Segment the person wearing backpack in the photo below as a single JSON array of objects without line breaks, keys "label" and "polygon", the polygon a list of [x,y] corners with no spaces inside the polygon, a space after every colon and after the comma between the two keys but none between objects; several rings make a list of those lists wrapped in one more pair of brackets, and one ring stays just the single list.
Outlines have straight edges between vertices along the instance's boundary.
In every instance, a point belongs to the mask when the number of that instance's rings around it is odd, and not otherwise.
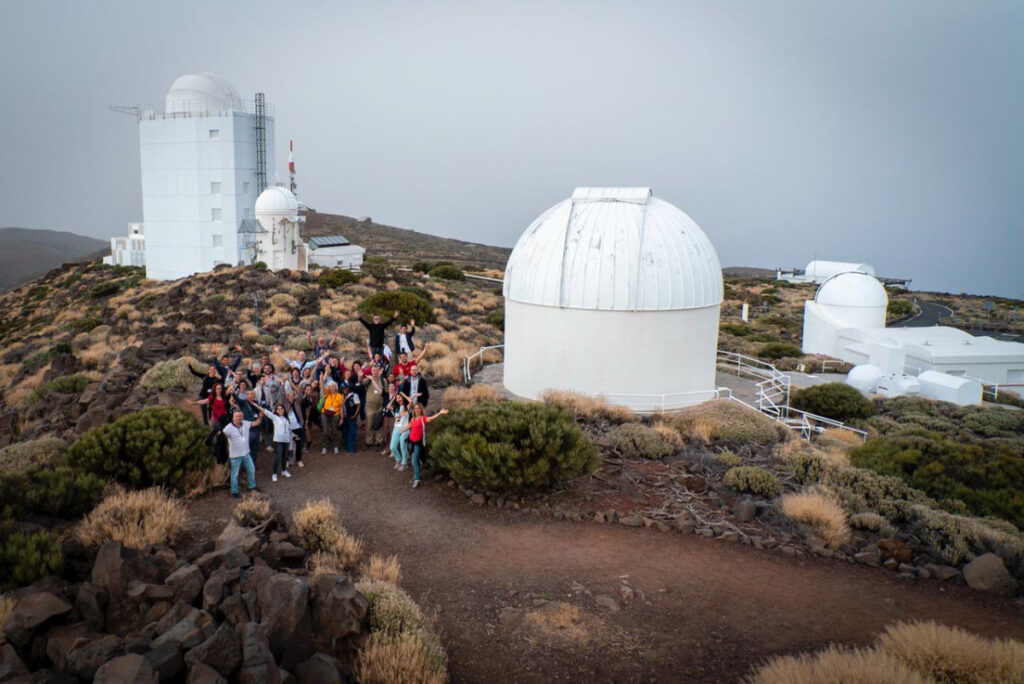
[{"label": "person wearing backpack", "polygon": [[403,433],[408,431],[411,450],[411,457],[413,468],[413,488],[420,486],[420,465],[426,443],[426,425],[439,417],[448,413],[448,409],[442,409],[437,413],[431,416],[426,416],[423,405],[414,403],[412,407],[412,416],[408,425],[401,429]]}]

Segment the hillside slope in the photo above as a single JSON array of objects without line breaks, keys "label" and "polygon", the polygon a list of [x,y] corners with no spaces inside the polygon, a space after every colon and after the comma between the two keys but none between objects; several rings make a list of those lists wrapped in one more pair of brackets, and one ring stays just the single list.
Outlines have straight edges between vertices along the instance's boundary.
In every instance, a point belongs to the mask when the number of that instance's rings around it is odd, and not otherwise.
[{"label": "hillside slope", "polygon": [[87,256],[93,256],[110,244],[100,240],[63,231],[35,230],[9,227],[0,229],[0,292],[6,291],[43,274],[49,270],[66,262],[75,261]]}]

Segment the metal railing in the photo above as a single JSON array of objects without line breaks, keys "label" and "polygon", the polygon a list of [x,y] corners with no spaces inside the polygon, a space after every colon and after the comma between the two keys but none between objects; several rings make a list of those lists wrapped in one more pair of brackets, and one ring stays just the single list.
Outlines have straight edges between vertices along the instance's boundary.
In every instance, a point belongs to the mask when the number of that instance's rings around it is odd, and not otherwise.
[{"label": "metal railing", "polygon": [[472,367],[473,361],[479,358],[481,368],[484,364],[483,357],[487,351],[495,349],[503,349],[504,345],[496,345],[481,347],[478,351],[471,355],[464,358],[463,362],[464,380],[467,385],[472,384]]}]

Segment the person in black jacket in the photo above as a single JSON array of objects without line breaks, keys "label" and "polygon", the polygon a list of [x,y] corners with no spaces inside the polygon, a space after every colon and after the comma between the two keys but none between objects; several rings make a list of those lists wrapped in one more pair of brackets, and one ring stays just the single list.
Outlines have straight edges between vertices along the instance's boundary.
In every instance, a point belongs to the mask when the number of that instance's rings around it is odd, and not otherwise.
[{"label": "person in black jacket", "polygon": [[226,352],[219,360],[216,357],[212,359],[211,363],[216,369],[222,378],[227,378],[230,372],[234,372],[238,367],[242,360],[242,350],[241,345],[236,344],[235,348],[237,355],[234,361],[229,363],[229,356]]},{"label": "person in black jacket", "polygon": [[[188,367],[193,375],[202,379],[202,385],[198,397],[199,400],[204,400],[208,398],[213,390],[214,385],[221,383],[222,379],[214,365],[210,365],[206,374],[195,370],[189,362]],[[201,404],[201,409],[204,426],[209,426],[209,404]]]},{"label": "person in black jacket", "polygon": [[418,366],[413,365],[410,370],[410,376],[403,382],[401,392],[407,396],[412,404],[421,404],[425,409],[429,401],[429,389],[425,378],[420,375]]},{"label": "person in black jacket", "polygon": [[400,312],[396,310],[391,318],[387,322],[382,322],[380,315],[374,315],[372,323],[367,322],[361,317],[358,318],[359,322],[369,331],[369,344],[371,351],[371,355],[377,353],[383,354],[383,349],[385,345],[386,333],[386,329],[396,320]]},{"label": "person in black jacket", "polygon": [[404,324],[399,326],[399,332],[395,335],[394,342],[394,358],[398,360],[400,353],[405,353],[411,356],[415,348],[413,338],[416,333],[416,323],[415,319],[411,319],[408,326]]}]

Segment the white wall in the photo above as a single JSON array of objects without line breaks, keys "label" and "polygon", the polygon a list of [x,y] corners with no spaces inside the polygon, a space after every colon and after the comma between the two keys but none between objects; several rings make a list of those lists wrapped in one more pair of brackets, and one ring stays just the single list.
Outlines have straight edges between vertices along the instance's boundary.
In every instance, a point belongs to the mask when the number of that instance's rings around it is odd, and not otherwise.
[{"label": "white wall", "polygon": [[344,268],[349,269],[361,267],[365,251],[362,247],[354,245],[332,247],[322,247],[315,250],[309,250],[309,260],[311,264],[317,264],[326,268]]},{"label": "white wall", "polygon": [[[241,257],[237,228],[243,218],[253,218],[252,210],[259,191],[256,185],[255,115],[239,112],[230,112],[221,115],[142,118],[139,125],[144,219],[146,230],[146,256],[147,276],[156,279],[173,279],[209,270],[219,263],[237,264]],[[267,182],[272,185],[275,179],[274,120],[267,116],[266,127],[267,153]],[[220,220],[213,220],[213,209],[220,209]],[[214,192],[211,185],[220,182],[219,192]],[[217,137],[211,139],[210,130],[218,131]],[[215,236],[219,236],[220,246],[215,246]]]},{"label": "white wall", "polygon": [[802,349],[807,354],[823,354],[843,359],[839,331],[843,329],[867,329],[884,328],[886,320],[886,307],[844,307],[822,304],[808,299],[805,303]]},{"label": "white wall", "polygon": [[683,310],[634,312],[582,310],[535,305],[505,300],[504,384],[508,390],[522,397],[538,399],[544,390],[551,388],[605,396],[610,400],[641,411],[648,411],[666,395],[666,408],[671,409],[712,398],[714,386],[719,312],[719,306]]}]

